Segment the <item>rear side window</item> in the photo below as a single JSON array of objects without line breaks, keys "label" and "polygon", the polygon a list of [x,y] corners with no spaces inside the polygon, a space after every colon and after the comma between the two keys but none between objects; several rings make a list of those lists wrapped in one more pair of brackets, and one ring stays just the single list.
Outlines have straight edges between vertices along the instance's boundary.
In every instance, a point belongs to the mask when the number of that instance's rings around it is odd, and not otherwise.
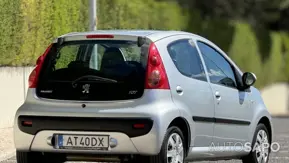
[{"label": "rear side window", "polygon": [[183,40],[179,40],[172,43],[168,46],[168,51],[170,55],[170,56],[179,72],[188,77],[204,81],[207,81],[206,77],[200,58],[199,54],[193,41],[189,39],[181,39]]},{"label": "rear side window", "polygon": [[142,63],[145,63],[141,48],[137,46],[137,42],[131,41],[96,40],[94,41],[81,41],[65,42],[60,48],[56,49],[56,45],[53,45],[44,62],[40,75],[39,84],[36,90],[38,96],[51,99],[70,100],[86,100],[90,101],[107,100],[120,100],[140,98],[144,92],[145,65]]}]

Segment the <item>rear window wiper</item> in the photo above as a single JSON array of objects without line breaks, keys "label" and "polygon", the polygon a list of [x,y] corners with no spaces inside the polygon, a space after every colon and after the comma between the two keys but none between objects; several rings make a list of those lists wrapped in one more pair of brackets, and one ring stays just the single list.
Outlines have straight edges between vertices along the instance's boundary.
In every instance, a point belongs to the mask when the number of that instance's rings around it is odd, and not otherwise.
[{"label": "rear window wiper", "polygon": [[108,83],[117,83],[117,81],[112,79],[106,78],[101,77],[92,75],[84,75],[86,76],[82,76],[73,81],[72,82],[72,86],[75,86],[76,83],[81,80],[86,79],[88,81],[98,81]]}]

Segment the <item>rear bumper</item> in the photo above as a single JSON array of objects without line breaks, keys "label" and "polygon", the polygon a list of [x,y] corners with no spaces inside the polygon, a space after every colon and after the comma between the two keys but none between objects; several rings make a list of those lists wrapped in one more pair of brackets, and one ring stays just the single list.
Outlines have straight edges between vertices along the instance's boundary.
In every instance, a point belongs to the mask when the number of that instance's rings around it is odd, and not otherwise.
[{"label": "rear bumper", "polygon": [[[19,108],[15,116],[14,125],[14,143],[17,150],[22,151],[37,151],[63,153],[73,153],[110,154],[130,154],[155,155],[159,153],[161,148],[166,131],[172,120],[180,116],[180,110],[176,107],[171,98],[170,90],[145,90],[144,97],[137,100],[102,102],[85,102],[86,106],[84,109],[82,106],[83,102],[64,101],[60,101],[39,99],[33,96],[35,94],[33,89],[29,89],[25,103]],[[67,150],[55,149],[47,143],[47,139],[55,134],[103,135],[108,135],[118,140],[118,146],[107,151],[91,150],[80,151],[78,150]],[[145,129],[133,130],[133,123],[146,123]],[[32,120],[32,128],[25,128],[20,124],[25,120]]]},{"label": "rear bumper", "polygon": [[[153,146],[154,141],[156,140],[154,135],[152,134],[147,134],[147,135],[140,138],[130,138],[126,135],[122,133],[112,132],[86,132],[64,131],[58,131],[54,130],[56,131],[42,131],[37,134],[33,140],[32,143],[30,151],[55,152],[53,153],[70,153],[97,154],[145,154],[152,155],[158,153]],[[110,136],[110,138],[114,138],[118,140],[118,144],[115,148],[110,148],[106,151],[84,150],[59,149],[55,149],[52,145],[48,145],[47,140],[48,137],[53,135],[54,133],[69,134],[90,135],[101,135],[105,134]],[[150,143],[150,146],[146,145]],[[142,142],[141,144],[139,143]],[[137,146],[134,145],[136,144]]]},{"label": "rear bumper", "polygon": [[[69,130],[71,131],[63,130],[43,130],[39,131],[34,135],[29,134],[24,132],[20,130],[20,127],[14,127],[16,149],[20,151],[37,151],[46,152],[61,153],[94,154],[137,154],[150,155],[154,155],[159,153],[159,149],[158,145],[159,141],[157,135],[157,129],[153,126],[150,131],[146,134],[141,136],[133,137],[129,137],[126,133],[108,131],[102,132],[104,131],[79,131]],[[109,135],[109,137],[117,140],[117,146],[113,148],[109,148],[107,151],[93,150],[80,150],[62,149],[58,149],[54,148],[53,142],[51,145],[51,139],[55,134],[60,134],[83,135]]]}]

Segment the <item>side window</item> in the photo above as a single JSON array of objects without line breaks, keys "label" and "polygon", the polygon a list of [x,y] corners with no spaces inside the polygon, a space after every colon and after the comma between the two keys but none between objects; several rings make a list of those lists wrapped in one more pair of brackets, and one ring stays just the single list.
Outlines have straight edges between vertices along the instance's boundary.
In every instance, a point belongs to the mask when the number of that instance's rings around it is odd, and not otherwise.
[{"label": "side window", "polygon": [[193,41],[189,39],[182,39],[184,40],[179,40],[172,43],[168,46],[168,51],[172,60],[179,71],[181,73],[186,76],[194,78],[199,80],[206,81],[207,81],[205,73],[197,50],[195,45]]},{"label": "side window", "polygon": [[229,62],[218,52],[215,49],[208,45],[202,42],[199,42],[198,40],[198,45],[202,54],[204,61],[208,71],[208,73],[211,83],[224,85],[227,86],[236,88],[237,87],[236,82],[235,75],[233,70]]}]

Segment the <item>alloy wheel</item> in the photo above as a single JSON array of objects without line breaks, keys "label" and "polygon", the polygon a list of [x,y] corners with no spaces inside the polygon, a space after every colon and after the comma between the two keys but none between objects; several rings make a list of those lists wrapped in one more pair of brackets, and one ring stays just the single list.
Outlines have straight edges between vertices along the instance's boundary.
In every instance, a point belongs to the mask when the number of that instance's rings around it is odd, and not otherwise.
[{"label": "alloy wheel", "polygon": [[260,130],[257,135],[256,144],[256,156],[258,163],[267,163],[269,155],[269,148],[268,146],[269,142],[267,133],[263,130]]},{"label": "alloy wheel", "polygon": [[167,145],[167,163],[183,163],[184,158],[184,154],[183,141],[180,135],[176,133],[174,133],[169,137]]}]

